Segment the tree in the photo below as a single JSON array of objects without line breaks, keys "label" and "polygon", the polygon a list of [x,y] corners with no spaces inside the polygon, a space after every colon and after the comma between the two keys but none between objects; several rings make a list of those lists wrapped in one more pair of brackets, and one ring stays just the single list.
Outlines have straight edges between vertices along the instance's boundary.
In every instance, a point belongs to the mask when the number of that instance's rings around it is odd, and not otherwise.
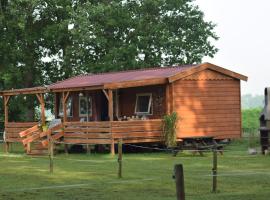
[{"label": "tree", "polygon": [[[5,0],[0,0],[0,28],[1,32],[0,37],[0,69],[2,74],[0,83],[2,89],[21,88],[31,87],[43,85],[60,78],[69,77],[70,69],[61,63],[61,56],[57,56],[62,52],[69,41],[68,24],[69,24],[72,2],[63,0],[59,1],[51,0],[44,1],[38,0],[15,0],[11,1]],[[16,105],[11,104],[11,111],[18,113],[22,112],[21,118],[33,120],[34,116],[34,107],[38,104],[34,97],[28,97],[27,102],[18,101]],[[56,60],[52,58],[48,63],[43,58],[56,56]],[[26,110],[21,104],[26,104]]]},{"label": "tree", "polygon": [[[23,88],[44,85],[82,73],[112,71],[164,65],[174,65],[200,62],[204,56],[212,56],[218,51],[209,41],[217,39],[214,30],[214,23],[203,20],[203,14],[191,0],[74,0],[70,1],[62,0],[0,0],[0,70],[1,74],[0,81],[0,89]],[[34,116],[34,107],[38,103],[32,98],[28,98],[24,107],[22,101],[17,101],[16,105],[11,103],[11,111],[17,114],[12,116],[18,116],[22,119],[32,120]]]},{"label": "tree", "polygon": [[218,39],[213,30],[214,30],[214,23],[204,21],[203,14],[198,7],[193,4],[191,0],[134,0],[124,1],[120,0],[108,1],[98,1],[92,0],[78,7],[74,15],[74,27],[71,32],[73,40],[73,44],[69,49],[69,57],[73,66],[81,66],[82,69],[88,72],[113,71],[152,66],[199,63],[205,55],[211,57],[218,51],[209,41]]}]

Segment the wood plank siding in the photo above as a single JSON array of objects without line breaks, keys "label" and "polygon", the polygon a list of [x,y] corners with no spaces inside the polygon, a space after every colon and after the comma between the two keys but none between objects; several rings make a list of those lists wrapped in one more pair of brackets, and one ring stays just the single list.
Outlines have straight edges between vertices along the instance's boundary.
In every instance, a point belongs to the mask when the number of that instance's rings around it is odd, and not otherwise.
[{"label": "wood plank siding", "polygon": [[166,102],[165,104],[166,98],[165,91],[166,86],[164,85],[157,85],[153,86],[150,86],[140,87],[121,89],[119,91],[119,112],[120,116],[127,116],[129,117],[135,115],[136,94],[145,93],[150,93],[152,94],[153,102],[152,100],[153,106],[152,104],[153,112],[151,115],[148,115],[149,119],[159,119],[163,117],[166,113]]},{"label": "wood plank siding", "polygon": [[178,137],[181,138],[199,136],[213,136],[217,138],[237,138],[241,136],[241,116],[240,93],[240,80],[229,77],[220,73],[209,70],[205,70],[174,82],[174,93],[173,104],[174,108],[173,110],[177,112],[181,119],[178,126]]}]

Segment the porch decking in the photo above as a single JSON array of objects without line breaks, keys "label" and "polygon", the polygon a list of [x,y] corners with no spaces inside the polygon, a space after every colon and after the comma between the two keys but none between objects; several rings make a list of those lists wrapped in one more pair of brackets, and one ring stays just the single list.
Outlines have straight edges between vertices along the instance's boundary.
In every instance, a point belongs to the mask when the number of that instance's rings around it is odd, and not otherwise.
[{"label": "porch decking", "polygon": [[16,123],[13,122],[8,124],[5,130],[5,140],[7,143],[18,142],[22,142],[26,149],[29,154],[30,150],[31,143],[35,143],[40,142],[45,148],[48,144],[48,139],[50,136],[56,141],[62,142],[66,144],[89,144],[93,145],[98,144],[107,144],[112,145],[120,139],[122,139],[124,143],[138,143],[159,142],[163,142],[162,129],[162,119],[154,119],[150,120],[119,121],[86,122],[65,122],[43,132],[37,128],[38,122]]}]

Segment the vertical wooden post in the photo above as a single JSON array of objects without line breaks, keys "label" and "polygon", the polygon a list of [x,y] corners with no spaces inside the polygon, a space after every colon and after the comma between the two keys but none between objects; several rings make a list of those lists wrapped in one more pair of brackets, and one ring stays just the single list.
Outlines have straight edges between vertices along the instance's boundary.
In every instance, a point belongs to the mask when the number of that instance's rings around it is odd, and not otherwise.
[{"label": "vertical wooden post", "polygon": [[65,154],[68,155],[68,144],[64,144]]},{"label": "vertical wooden post", "polygon": [[213,151],[213,164],[212,173],[213,179],[212,192],[216,192],[217,190],[217,150],[216,147]]},{"label": "vertical wooden post", "polygon": [[[8,104],[10,97],[11,96],[4,96],[4,107],[5,121],[4,120],[5,130],[8,124],[8,120],[9,122],[8,117],[9,119],[8,114]],[[8,153],[9,151],[9,143],[7,142],[5,142],[4,148],[4,152]],[[4,133],[7,134],[7,133],[8,132]]]},{"label": "vertical wooden post", "polygon": [[57,118],[59,114],[58,112],[59,110],[59,104],[58,106],[59,102],[58,97],[59,97],[58,93],[55,93],[54,96],[54,112],[55,118]]},{"label": "vertical wooden post", "polygon": [[51,134],[50,133],[48,137],[49,143],[48,147],[49,157],[49,169],[50,173],[53,173],[53,165],[54,149],[54,142],[52,136],[51,138]]},{"label": "vertical wooden post", "polygon": [[86,147],[87,154],[91,154],[91,149],[89,144],[87,144]]},{"label": "vertical wooden post", "polygon": [[31,142],[28,142],[26,145],[26,150],[27,154],[30,154],[31,152]]},{"label": "vertical wooden post", "polygon": [[46,123],[45,108],[45,103],[43,94],[36,94],[37,97],[41,106],[41,119],[42,125],[43,127]]},{"label": "vertical wooden post", "polygon": [[185,200],[184,182],[184,178],[183,165],[181,164],[177,164],[176,166],[175,164],[174,170],[175,174],[176,190],[177,200]]},{"label": "vertical wooden post", "polygon": [[117,90],[119,89],[115,90],[115,100],[114,98],[115,102],[115,106],[114,111],[115,115],[117,118],[118,120],[119,116],[119,90]]},{"label": "vertical wooden post", "polygon": [[5,125],[9,124],[8,123],[8,104],[10,97],[11,96],[4,96],[4,105],[5,119]]},{"label": "vertical wooden post", "polygon": [[44,97],[42,93],[40,96],[42,102],[41,105],[41,115],[42,125],[44,126],[46,123],[45,108],[45,106]]},{"label": "vertical wooden post", "polygon": [[118,178],[122,178],[122,139],[119,139],[118,144]]},{"label": "vertical wooden post", "polygon": [[174,96],[174,83],[170,83],[170,101],[171,99],[170,106],[170,112],[173,112],[174,110],[175,105],[174,98],[175,94]]},{"label": "vertical wooden post", "polygon": [[113,155],[114,157],[115,153],[115,146],[114,148],[115,144],[114,146],[115,142],[114,144],[114,138],[112,138],[111,145],[111,155]]},{"label": "vertical wooden post", "polygon": [[[108,110],[109,118],[110,122],[114,121],[113,120],[113,92],[110,88],[108,91]],[[114,155],[115,155],[114,142],[113,134],[111,130],[111,133],[112,137],[111,148],[111,154]],[[112,129],[112,124],[111,122],[110,124],[110,128]]]},{"label": "vertical wooden post", "polygon": [[108,98],[109,96],[108,106],[109,120],[112,121],[113,121],[113,92],[110,88],[110,90],[108,90]]},{"label": "vertical wooden post", "polygon": [[66,96],[64,91],[62,94],[62,100],[63,114],[63,122],[65,123],[67,120],[67,114],[66,110],[67,112],[66,105]]},{"label": "vertical wooden post", "polygon": [[[65,127],[65,123],[67,120],[67,111],[66,113],[67,109],[66,104],[69,94],[69,92],[65,93],[64,91],[62,94],[62,99],[63,115],[63,123]],[[65,153],[68,154],[68,146],[67,144],[63,145],[66,147],[64,147],[65,149]]]},{"label": "vertical wooden post", "polygon": [[171,112],[171,97],[170,99],[171,95],[170,90],[170,85],[168,84],[166,84],[166,113],[168,116]]},{"label": "vertical wooden post", "polygon": [[[91,97],[91,101],[92,100],[92,96],[89,96],[89,92],[86,93],[87,101],[87,122],[89,122],[89,116],[90,118],[89,113],[89,101]],[[86,144],[86,153],[89,154],[91,153],[91,149],[89,144]],[[87,129],[86,135],[87,134],[88,136],[89,131],[88,133],[88,128],[90,127],[86,127]],[[90,139],[88,137],[85,139]],[[92,105],[92,101],[91,102]]]}]

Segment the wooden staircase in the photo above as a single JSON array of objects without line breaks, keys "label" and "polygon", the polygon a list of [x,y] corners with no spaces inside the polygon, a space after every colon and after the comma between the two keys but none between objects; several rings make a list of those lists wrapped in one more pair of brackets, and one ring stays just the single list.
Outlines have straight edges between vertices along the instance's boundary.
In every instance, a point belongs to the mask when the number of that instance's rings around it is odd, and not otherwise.
[{"label": "wooden staircase", "polygon": [[22,138],[22,142],[26,151],[27,155],[40,156],[44,155],[48,155],[48,148],[49,140],[52,141],[58,141],[64,136],[63,125],[62,123],[61,123],[45,131],[42,131],[42,129],[40,126],[36,125],[19,133],[20,137]]},{"label": "wooden staircase", "polygon": [[27,152],[27,155],[38,156],[45,155],[43,156],[48,155],[48,148],[44,146],[43,146],[41,142],[35,141],[37,142],[32,142],[31,147],[29,152]]}]

